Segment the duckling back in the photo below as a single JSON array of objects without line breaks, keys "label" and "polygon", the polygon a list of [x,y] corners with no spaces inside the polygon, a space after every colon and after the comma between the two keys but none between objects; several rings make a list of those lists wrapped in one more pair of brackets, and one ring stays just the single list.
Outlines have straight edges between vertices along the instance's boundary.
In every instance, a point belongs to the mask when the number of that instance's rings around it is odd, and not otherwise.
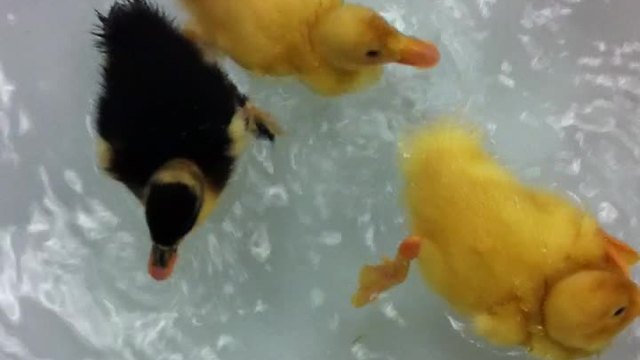
[{"label": "duckling back", "polygon": [[232,142],[226,130],[238,108],[247,100],[217,67],[206,63],[197,48],[176,29],[169,18],[158,9],[143,0],[129,0],[113,6],[107,16],[99,15],[100,21],[99,30],[95,33],[99,38],[98,47],[104,54],[102,93],[99,99],[97,113],[97,131],[101,138],[110,146],[113,153],[108,171],[135,190],[142,188],[156,169],[173,158],[185,158],[197,164],[216,187],[222,188],[228,179],[234,159],[228,154]]},{"label": "duckling back", "polygon": [[[405,199],[408,206],[413,228],[417,235],[425,235],[432,232],[437,232],[441,229],[448,233],[460,220],[455,214],[464,207],[470,210],[466,214],[476,213],[480,217],[484,211],[477,211],[468,207],[484,207],[497,201],[504,202],[503,196],[508,195],[517,184],[514,178],[502,168],[495,163],[482,147],[482,136],[480,132],[467,124],[456,123],[452,120],[444,120],[421,130],[401,144],[402,157],[401,167],[406,180]],[[502,191],[490,191],[497,187]]]},{"label": "duckling back", "polygon": [[465,313],[478,311],[514,297],[521,297],[532,309],[539,305],[546,278],[586,263],[602,255],[602,243],[594,240],[597,226],[595,221],[555,195],[527,188],[492,158],[482,147],[482,136],[477,129],[451,121],[443,121],[421,130],[403,144],[402,170],[405,176],[405,198],[414,235],[427,239],[418,256],[423,277],[456,308]]},{"label": "duckling back", "polygon": [[245,68],[258,73],[280,76],[296,74],[314,65],[317,60],[309,42],[309,30],[324,11],[341,5],[342,0],[242,0],[179,0],[193,19],[189,29],[195,31],[206,43],[225,53]]}]

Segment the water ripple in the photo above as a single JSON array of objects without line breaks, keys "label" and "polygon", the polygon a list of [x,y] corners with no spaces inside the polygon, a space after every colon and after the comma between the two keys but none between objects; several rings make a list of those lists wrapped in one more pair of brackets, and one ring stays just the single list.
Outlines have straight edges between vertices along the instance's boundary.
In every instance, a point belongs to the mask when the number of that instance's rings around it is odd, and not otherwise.
[{"label": "water ripple", "polygon": [[[94,19],[91,7],[106,8],[102,0],[77,3],[65,0],[59,3],[39,2],[25,12],[18,6],[9,13],[0,4],[0,13],[10,24],[1,23],[3,45],[12,48],[0,54],[0,186],[5,200],[0,217],[0,359],[99,359],[234,360],[245,359],[419,359],[446,348],[454,359],[465,353],[489,360],[497,355],[450,337],[450,327],[466,333],[468,324],[452,320],[450,325],[413,274],[406,286],[380,300],[377,310],[352,310],[348,303],[360,265],[392,253],[407,231],[397,175],[395,145],[401,133],[441,112],[468,112],[488,129],[493,144],[507,143],[498,155],[509,158],[528,180],[554,186],[591,211],[614,233],[637,247],[640,182],[640,45],[631,35],[587,32],[594,22],[581,18],[586,12],[598,10],[599,25],[615,29],[618,3],[571,0],[512,1],[478,0],[444,0],[430,3],[428,10],[407,0],[369,2],[383,8],[383,15],[402,30],[433,40],[441,46],[443,61],[440,67],[426,72],[392,65],[381,83],[369,91],[338,99],[320,99],[289,82],[255,78],[229,66],[239,83],[290,130],[275,146],[261,142],[252,144],[209,222],[182,244],[175,278],[160,284],[148,279],[146,262],[150,246],[142,208],[126,190],[95,171],[92,152],[94,103],[83,99],[96,88],[97,58],[86,34]],[[614,349],[635,356],[640,338],[636,335]],[[44,92],[41,84],[57,85],[59,91]],[[56,25],[47,20],[51,13],[58,15]],[[361,333],[368,342],[350,340]],[[605,354],[603,360],[625,357]]]},{"label": "water ripple", "polygon": [[15,229],[10,227],[8,230],[0,230],[0,307],[8,318],[14,323],[19,321],[20,317],[20,308],[16,296],[18,288],[17,283],[17,273],[18,269],[15,252],[12,244],[12,240]]}]

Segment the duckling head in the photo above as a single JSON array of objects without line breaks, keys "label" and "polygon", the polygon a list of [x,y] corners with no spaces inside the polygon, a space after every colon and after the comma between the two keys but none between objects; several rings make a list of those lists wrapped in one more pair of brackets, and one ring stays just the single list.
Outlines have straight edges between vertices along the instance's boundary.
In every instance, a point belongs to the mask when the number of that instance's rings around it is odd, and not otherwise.
[{"label": "duckling head", "polygon": [[367,7],[353,4],[344,4],[321,17],[312,31],[312,40],[315,48],[328,62],[337,67],[351,70],[355,70],[369,66],[378,66],[390,63],[399,63],[416,67],[427,68],[436,66],[441,58],[438,48],[432,43],[405,35],[392,26],[380,15]]},{"label": "duckling head", "polygon": [[640,315],[640,292],[637,286],[622,271],[594,270],[584,270],[575,273],[561,280],[551,288],[544,304],[544,321],[547,333],[555,341],[567,347],[593,354],[601,351],[611,342],[616,335],[627,327],[634,319]]},{"label": "duckling head", "polygon": [[146,189],[145,204],[145,214],[152,241],[152,246],[148,263],[148,271],[151,277],[159,281],[168,279],[172,273],[178,256],[178,247],[182,240],[195,226],[202,208],[204,192],[204,177],[196,165],[187,160],[178,159],[168,162],[155,173]]}]

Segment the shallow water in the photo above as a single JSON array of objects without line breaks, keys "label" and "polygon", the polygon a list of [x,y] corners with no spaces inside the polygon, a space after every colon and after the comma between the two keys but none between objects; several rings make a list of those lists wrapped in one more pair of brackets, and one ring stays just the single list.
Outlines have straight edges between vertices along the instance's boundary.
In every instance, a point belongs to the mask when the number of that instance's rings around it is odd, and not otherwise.
[{"label": "shallow water", "polygon": [[[637,0],[433,0],[362,1],[380,10],[402,30],[439,42],[443,55],[442,66],[426,73],[398,66],[390,67],[381,85],[360,94],[330,100],[319,98],[292,81],[258,80],[227,64],[239,86],[278,117],[289,133],[273,146],[256,141],[240,163],[237,174],[207,225],[184,243],[178,268],[170,282],[160,284],[151,280],[145,270],[149,246],[143,215],[135,199],[119,185],[104,176],[95,168],[91,103],[96,93],[99,58],[89,34],[95,21],[93,9],[108,9],[109,0],[1,0],[0,5],[0,303],[0,359],[172,359],[253,359],[304,360],[381,359],[409,360],[527,358],[521,354],[492,349],[472,339],[437,297],[425,290],[414,271],[408,281],[373,306],[357,311],[348,305],[359,267],[393,251],[406,232],[395,165],[397,136],[443,112],[463,112],[489,128],[496,153],[528,181],[561,189],[598,215],[608,230],[639,248],[640,178],[640,29],[637,25],[640,9]],[[622,336],[602,359],[637,359],[640,354],[637,326]],[[176,13],[170,1],[159,2]]]}]

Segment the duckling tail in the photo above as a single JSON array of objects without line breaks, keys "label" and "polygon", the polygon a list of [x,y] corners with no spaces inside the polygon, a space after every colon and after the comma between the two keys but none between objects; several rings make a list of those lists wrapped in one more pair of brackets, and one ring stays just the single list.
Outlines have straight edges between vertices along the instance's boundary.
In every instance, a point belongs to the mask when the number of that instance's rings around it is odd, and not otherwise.
[{"label": "duckling tail", "polygon": [[97,37],[97,47],[102,51],[113,55],[118,54],[135,58],[135,54],[144,54],[143,59],[151,59],[163,54],[156,54],[161,51],[170,51],[160,44],[175,41],[180,35],[173,27],[170,18],[156,6],[145,0],[125,0],[113,5],[106,15],[97,12],[99,23],[93,35]]}]

